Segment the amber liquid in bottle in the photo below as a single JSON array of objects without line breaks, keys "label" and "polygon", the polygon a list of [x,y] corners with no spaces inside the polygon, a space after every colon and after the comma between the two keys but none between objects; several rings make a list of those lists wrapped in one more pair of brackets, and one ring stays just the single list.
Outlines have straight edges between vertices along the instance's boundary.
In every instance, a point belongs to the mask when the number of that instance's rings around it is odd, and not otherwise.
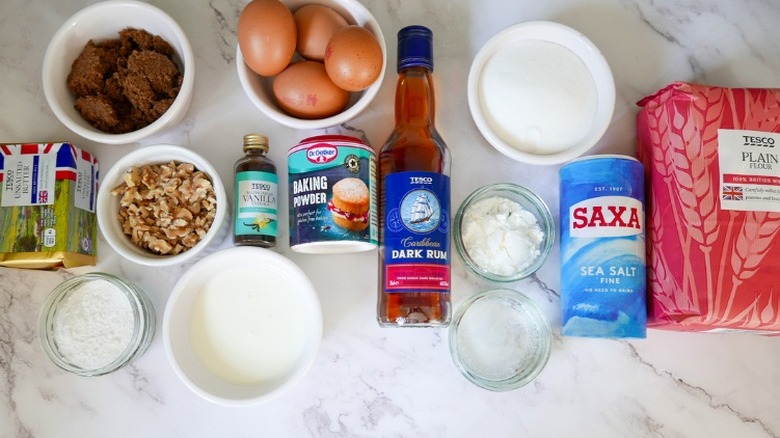
[{"label": "amber liquid in bottle", "polygon": [[[395,128],[381,149],[379,156],[380,184],[380,231],[385,234],[386,204],[385,176],[393,173],[407,171],[420,171],[449,175],[450,161],[448,149],[434,125],[434,90],[429,66],[400,67],[401,50],[399,46],[399,76],[397,84],[395,107]],[[380,256],[378,310],[378,321],[381,326],[444,326],[449,325],[451,310],[449,285],[446,291],[439,290],[428,292],[387,292],[386,287],[384,234],[381,239]],[[446,210],[442,220],[449,220],[449,214]]]}]

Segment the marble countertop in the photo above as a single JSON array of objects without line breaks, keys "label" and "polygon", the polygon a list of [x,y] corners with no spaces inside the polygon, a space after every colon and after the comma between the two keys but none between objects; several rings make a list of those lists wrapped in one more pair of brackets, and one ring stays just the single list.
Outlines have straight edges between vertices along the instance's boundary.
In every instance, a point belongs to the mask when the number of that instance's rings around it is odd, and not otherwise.
[{"label": "marble countertop", "polygon": [[[780,343],[777,339],[741,334],[691,334],[650,330],[646,340],[607,340],[560,337],[558,250],[535,276],[512,285],[540,304],[554,327],[555,337],[550,361],[536,380],[522,388],[500,394],[483,390],[463,379],[450,360],[445,329],[382,329],[375,323],[376,253],[316,256],[291,253],[283,233],[278,251],[296,262],[317,286],[324,313],[324,336],[317,360],[304,379],[277,399],[249,408],[226,408],[206,402],[184,386],[168,364],[159,332],[147,353],[130,366],[104,377],[84,378],[63,372],[48,361],[39,344],[35,323],[42,302],[55,285],[72,275],[97,269],[123,276],[143,287],[152,297],[160,320],[171,287],[187,266],[159,270],[135,265],[116,256],[101,237],[98,267],[44,272],[0,268],[0,437],[208,436],[339,437],[364,436],[472,437],[559,436],[616,437],[780,437]],[[513,180],[538,192],[554,212],[558,210],[558,167],[524,165],[499,155],[479,134],[467,109],[466,90],[468,67],[479,48],[496,32],[517,22],[536,20],[558,21],[585,33],[601,50],[611,65],[617,86],[617,104],[610,129],[591,153],[634,153],[636,101],[677,79],[726,86],[777,87],[780,68],[780,10],[771,0],[740,2],[728,0],[562,0],[546,2],[527,0],[361,0],[380,22],[392,54],[397,30],[408,24],[425,24],[434,31],[437,91],[437,126],[452,150],[452,205],[457,205],[473,190],[486,184]],[[105,171],[126,152],[152,143],[175,143],[194,149],[213,163],[231,190],[232,164],[239,158],[242,134],[259,131],[271,137],[271,157],[284,173],[287,148],[315,132],[302,132],[279,126],[261,114],[244,95],[235,70],[236,24],[245,0],[212,0],[208,2],[151,1],[178,21],[190,39],[196,55],[196,87],[191,109],[182,124],[140,144],[111,146],[95,144],[76,136],[57,120],[46,104],[39,75],[47,42],[64,20],[92,2],[86,0],[2,2],[0,8],[0,142],[71,140],[98,156]],[[391,131],[396,74],[391,67],[372,106],[347,124],[327,131],[362,134],[377,147]],[[458,258],[453,256],[453,300],[455,308],[465,298],[488,285],[467,274]],[[350,267],[337,282],[329,274]]]}]

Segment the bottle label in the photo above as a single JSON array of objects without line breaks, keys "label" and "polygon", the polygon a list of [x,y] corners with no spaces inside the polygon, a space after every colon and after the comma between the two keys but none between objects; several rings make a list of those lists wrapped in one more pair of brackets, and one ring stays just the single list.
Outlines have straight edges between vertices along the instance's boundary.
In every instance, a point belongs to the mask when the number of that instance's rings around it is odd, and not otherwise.
[{"label": "bottle label", "polygon": [[278,185],[277,175],[269,172],[253,171],[237,172],[236,179],[236,198],[235,235],[254,235],[277,236],[277,227],[278,223],[277,208]]},{"label": "bottle label", "polygon": [[408,171],[389,174],[384,179],[385,194],[384,243],[385,247],[384,258],[384,288],[385,292],[431,292],[450,293],[450,253],[449,249],[450,225],[449,221],[450,195],[450,178],[440,173]]}]

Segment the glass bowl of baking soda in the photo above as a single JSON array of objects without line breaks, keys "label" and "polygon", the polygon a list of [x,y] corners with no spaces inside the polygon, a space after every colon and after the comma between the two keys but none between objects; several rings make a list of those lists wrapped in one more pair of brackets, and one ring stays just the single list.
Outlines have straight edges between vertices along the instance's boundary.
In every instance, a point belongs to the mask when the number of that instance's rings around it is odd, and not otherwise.
[{"label": "glass bowl of baking soda", "polygon": [[466,267],[475,274],[490,281],[501,282],[511,282],[525,278],[533,274],[543,265],[551,250],[555,236],[555,228],[551,212],[543,200],[527,188],[511,183],[500,183],[481,187],[468,196],[462,203],[455,216],[454,239],[457,252]]},{"label": "glass bowl of baking soda", "polygon": [[90,273],[71,278],[58,285],[47,298],[40,313],[38,323],[39,335],[43,349],[52,362],[62,369],[81,376],[99,376],[113,372],[134,360],[145,352],[153,338],[155,330],[155,312],[149,297],[140,289],[128,281],[106,273]]}]

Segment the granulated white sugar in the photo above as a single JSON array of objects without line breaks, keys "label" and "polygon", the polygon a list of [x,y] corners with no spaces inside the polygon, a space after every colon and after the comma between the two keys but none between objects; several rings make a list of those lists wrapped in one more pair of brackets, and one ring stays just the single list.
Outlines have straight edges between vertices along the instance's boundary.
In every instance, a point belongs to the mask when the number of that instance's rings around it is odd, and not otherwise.
[{"label": "granulated white sugar", "polygon": [[82,283],[69,293],[58,306],[53,322],[53,332],[58,351],[66,361],[80,368],[92,370],[104,367],[117,359],[130,343],[135,329],[135,320],[130,301],[123,291],[110,282],[101,280]]},{"label": "granulated white sugar", "polygon": [[482,110],[488,122],[504,141],[521,151],[539,154],[551,154],[571,148],[587,136],[594,123],[597,107],[597,92],[594,78],[582,60],[568,48],[553,42],[538,40],[520,40],[510,44],[495,53],[486,64],[482,72],[479,91]]},{"label": "granulated white sugar", "polygon": [[491,273],[504,276],[512,275],[527,268],[539,257],[544,234],[535,216],[516,202],[500,195],[478,201],[464,211],[461,226],[462,243],[468,255],[476,265]]},{"label": "granulated white sugar", "polygon": [[474,303],[460,322],[457,337],[461,361],[468,370],[483,379],[497,381],[511,378],[519,372],[527,369],[534,356],[539,336],[538,330],[534,328],[527,313],[519,304],[506,300],[487,300],[483,299]]}]

